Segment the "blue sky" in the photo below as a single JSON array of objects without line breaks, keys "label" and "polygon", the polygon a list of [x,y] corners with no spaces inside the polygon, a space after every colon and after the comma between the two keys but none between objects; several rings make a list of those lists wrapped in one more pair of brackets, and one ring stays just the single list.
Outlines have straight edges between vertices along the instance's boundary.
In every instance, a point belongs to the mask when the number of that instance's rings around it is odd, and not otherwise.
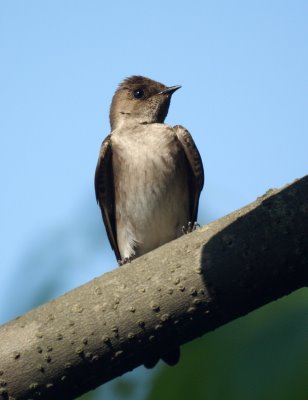
[{"label": "blue sky", "polygon": [[[141,74],[170,85],[182,84],[182,88],[174,95],[166,122],[172,125],[182,124],[193,134],[205,164],[205,187],[201,200],[201,223],[218,218],[252,201],[271,187],[278,187],[306,174],[308,170],[307,90],[308,52],[307,1],[196,1],[192,2],[172,1],[66,1],[7,1],[0,1],[0,135],[1,139],[0,176],[2,189],[0,199],[0,233],[1,271],[0,315],[16,279],[32,279],[18,274],[18,267],[25,254],[44,236],[56,231],[66,232],[63,227],[70,224],[77,230],[84,229],[78,213],[89,213],[101,225],[100,213],[95,201],[93,179],[100,143],[109,132],[108,110],[113,92],[122,79],[133,74]],[[112,252],[103,246],[91,268],[70,270],[71,277],[62,290],[67,290],[116,265]],[[105,241],[103,229],[96,231],[94,241]],[[52,262],[40,269],[52,268]]]}]

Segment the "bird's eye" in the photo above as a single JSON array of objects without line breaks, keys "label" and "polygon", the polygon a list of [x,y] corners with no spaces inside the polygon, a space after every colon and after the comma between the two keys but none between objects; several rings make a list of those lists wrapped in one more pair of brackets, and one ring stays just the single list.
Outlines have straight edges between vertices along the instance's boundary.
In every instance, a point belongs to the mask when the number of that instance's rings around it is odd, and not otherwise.
[{"label": "bird's eye", "polygon": [[140,88],[135,90],[134,90],[133,94],[134,98],[139,99],[143,98],[144,96],[144,90]]}]

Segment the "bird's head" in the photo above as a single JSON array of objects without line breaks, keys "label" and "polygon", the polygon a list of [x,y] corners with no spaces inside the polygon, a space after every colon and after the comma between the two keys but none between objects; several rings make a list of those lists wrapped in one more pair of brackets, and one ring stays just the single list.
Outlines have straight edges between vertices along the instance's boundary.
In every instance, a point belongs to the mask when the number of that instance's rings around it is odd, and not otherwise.
[{"label": "bird's head", "polygon": [[133,122],[142,124],[157,123],[163,123],[167,115],[172,94],[182,86],[176,86],[168,87],[151,79],[140,76],[133,76],[126,79],[120,84],[113,97],[110,110],[110,119],[111,129],[113,130],[125,123]]}]

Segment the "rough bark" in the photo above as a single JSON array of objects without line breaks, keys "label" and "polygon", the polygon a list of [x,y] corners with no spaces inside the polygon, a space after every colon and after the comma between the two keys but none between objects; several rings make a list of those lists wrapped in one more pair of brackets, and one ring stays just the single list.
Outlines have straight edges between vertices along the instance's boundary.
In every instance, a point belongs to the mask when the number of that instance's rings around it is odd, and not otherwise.
[{"label": "rough bark", "polygon": [[91,389],[136,367],[154,355],[163,354],[172,347],[186,342],[307,284],[308,244],[308,175],[281,190],[271,190],[251,204],[194,232],[168,244],[124,266],[102,276],[0,327],[0,399],[72,399]]}]

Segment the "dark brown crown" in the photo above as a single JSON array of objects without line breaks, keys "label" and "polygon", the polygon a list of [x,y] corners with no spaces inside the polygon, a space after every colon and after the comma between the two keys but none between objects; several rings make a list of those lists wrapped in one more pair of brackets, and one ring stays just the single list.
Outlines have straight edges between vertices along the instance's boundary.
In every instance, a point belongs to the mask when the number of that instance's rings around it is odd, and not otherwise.
[{"label": "dark brown crown", "polygon": [[152,88],[151,92],[154,92],[151,94],[158,93],[166,88],[166,86],[159,82],[153,80],[146,77],[140,76],[132,76],[127,78],[122,81],[118,88],[118,90],[125,89],[131,90],[131,89],[148,87],[147,88]]}]

